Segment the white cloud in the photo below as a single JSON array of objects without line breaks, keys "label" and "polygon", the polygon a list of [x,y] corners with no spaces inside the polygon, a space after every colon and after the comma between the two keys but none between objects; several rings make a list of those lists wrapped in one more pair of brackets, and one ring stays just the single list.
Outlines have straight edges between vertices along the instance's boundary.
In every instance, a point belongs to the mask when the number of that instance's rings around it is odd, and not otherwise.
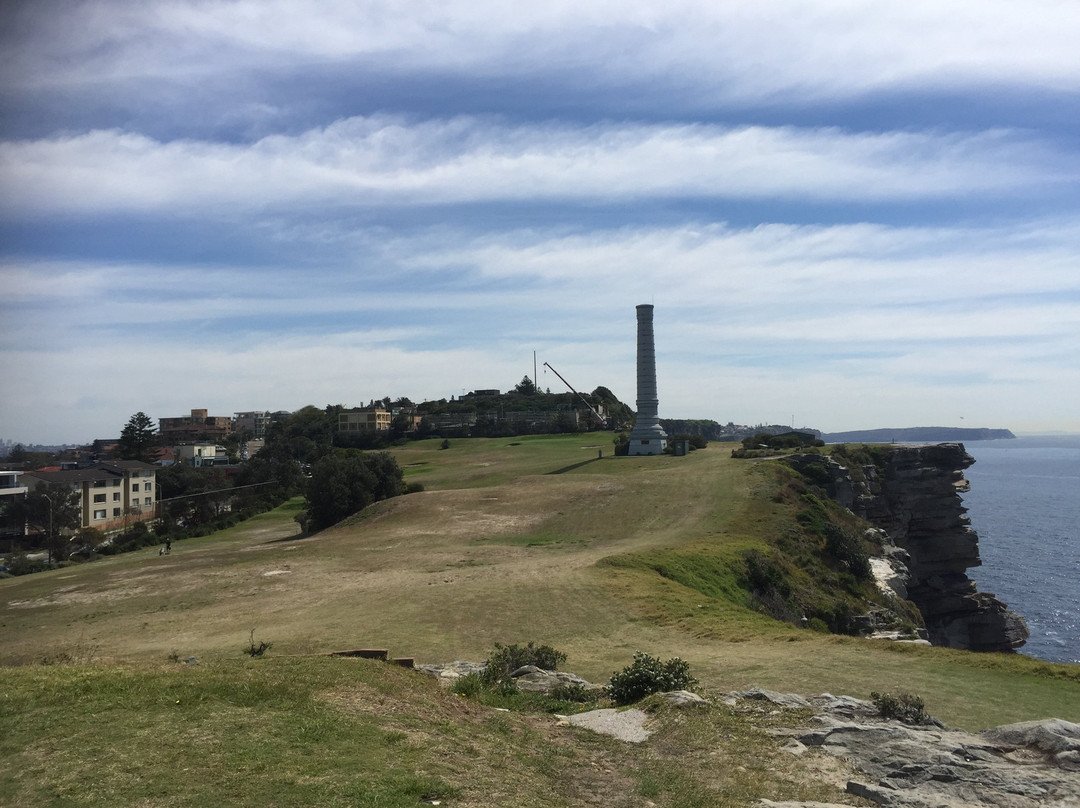
[{"label": "white cloud", "polygon": [[[172,379],[192,380],[202,406],[226,410],[359,402],[384,395],[440,398],[478,387],[508,388],[531,370],[533,349],[582,390],[604,384],[629,403],[634,400],[634,304],[655,302],[662,416],[775,421],[795,406],[800,423],[832,429],[956,422],[1015,428],[1079,428],[1073,404],[1080,394],[1080,277],[1074,223],[1043,221],[1007,229],[891,228],[879,224],[827,227],[696,225],[594,232],[575,236],[537,230],[478,236],[441,227],[412,238],[380,242],[370,258],[377,274],[398,280],[380,291],[366,292],[364,279],[350,284],[337,265],[298,278],[286,269],[214,268],[50,262],[6,264],[0,278],[19,277],[20,298],[3,303],[7,350],[0,351],[0,377],[5,378],[3,432],[31,440],[63,422],[92,431],[63,437],[80,441],[104,430],[103,419],[139,409],[161,416],[187,406]],[[465,269],[467,283],[426,292],[414,278]],[[84,279],[76,302],[58,279]],[[94,407],[77,403],[96,390]],[[172,288],[184,289],[183,299],[171,299]],[[551,376],[540,385],[562,389]]]},{"label": "white cloud", "polygon": [[106,131],[0,144],[0,173],[5,177],[4,211],[10,216],[120,211],[193,214],[210,208],[254,212],[307,203],[366,208],[390,204],[426,205],[470,202],[562,200],[626,201],[645,198],[683,197],[854,201],[909,200],[977,194],[1026,193],[1074,184],[1080,172],[1072,159],[1032,137],[1003,131],[968,134],[902,133],[850,133],[834,129],[606,124],[579,129],[564,125],[512,126],[469,117],[414,123],[378,116],[349,119],[296,136],[273,135],[250,145],[184,141],[162,143],[140,134]]},{"label": "white cloud", "polygon": [[901,87],[981,84],[992,81],[1071,89],[1080,76],[1074,45],[1080,37],[1080,12],[1068,1],[940,0],[855,4],[843,0],[787,1],[750,5],[740,1],[624,2],[588,0],[509,6],[495,0],[460,0],[456,2],[319,2],[249,0],[245,2],[93,2],[70,5],[61,13],[44,10],[24,12],[29,21],[18,31],[27,39],[17,60],[20,84],[33,88],[101,82],[117,85],[155,78],[194,82],[211,73],[293,70],[333,62],[377,64],[381,71],[438,71],[473,76],[575,75],[582,82],[621,85],[628,81],[662,79],[716,99],[746,99],[795,94],[802,100]]},{"label": "white cloud", "polygon": [[588,0],[510,6],[489,0],[410,3],[267,1],[15,3],[0,37],[0,80],[8,139],[0,143],[0,225],[11,240],[0,260],[0,436],[77,440],[115,431],[132,411],[177,415],[194,405],[224,410],[357,402],[382,394],[444,397],[462,386],[507,387],[529,370],[534,348],[583,390],[602,383],[632,402],[634,304],[656,303],[662,414],[748,421],[787,419],[829,428],[980,421],[986,426],[1079,428],[1074,402],[1080,398],[1080,226],[1075,215],[1080,163],[1060,102],[1080,86],[1080,13],[1071,1],[917,0],[901,3]]}]

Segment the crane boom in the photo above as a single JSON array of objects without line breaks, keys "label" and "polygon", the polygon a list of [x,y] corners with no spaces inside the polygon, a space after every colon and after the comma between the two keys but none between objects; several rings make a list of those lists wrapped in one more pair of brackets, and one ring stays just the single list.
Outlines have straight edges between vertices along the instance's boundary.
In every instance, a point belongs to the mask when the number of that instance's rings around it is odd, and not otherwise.
[{"label": "crane boom", "polygon": [[550,369],[572,392],[578,396],[604,427],[607,427],[607,421],[597,411],[589,401],[579,392],[547,362],[543,362],[544,366]]}]

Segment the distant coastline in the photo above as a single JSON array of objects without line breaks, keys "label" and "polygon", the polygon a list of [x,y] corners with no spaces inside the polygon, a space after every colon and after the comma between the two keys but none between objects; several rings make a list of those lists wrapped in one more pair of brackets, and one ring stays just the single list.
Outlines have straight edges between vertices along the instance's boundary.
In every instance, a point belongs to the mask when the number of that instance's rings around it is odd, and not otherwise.
[{"label": "distant coastline", "polygon": [[844,443],[851,442],[868,443],[966,441],[975,441],[1009,439],[1016,439],[1015,435],[1007,429],[940,427],[912,427],[908,428],[886,428],[829,433],[821,433],[820,437],[827,443]]}]

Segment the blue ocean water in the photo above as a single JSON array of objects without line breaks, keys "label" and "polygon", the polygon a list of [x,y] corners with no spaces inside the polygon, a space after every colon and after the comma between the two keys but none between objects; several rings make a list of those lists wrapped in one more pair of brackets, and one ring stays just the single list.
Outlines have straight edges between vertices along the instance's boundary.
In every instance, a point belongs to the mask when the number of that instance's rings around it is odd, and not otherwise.
[{"label": "blue ocean water", "polygon": [[1050,661],[1080,663],[1080,435],[1019,437],[1014,440],[974,441],[963,444],[977,462],[964,472],[972,490],[962,496],[974,529],[978,533],[982,566],[967,570],[980,591],[993,593],[1027,621],[1031,637],[1020,653]]}]

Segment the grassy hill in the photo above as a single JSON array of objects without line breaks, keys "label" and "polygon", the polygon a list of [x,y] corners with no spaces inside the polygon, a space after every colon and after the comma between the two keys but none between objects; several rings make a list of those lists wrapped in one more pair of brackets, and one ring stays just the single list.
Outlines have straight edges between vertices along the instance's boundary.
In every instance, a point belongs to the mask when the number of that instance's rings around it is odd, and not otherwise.
[{"label": "grassy hill", "polygon": [[[734,460],[722,444],[683,457],[614,458],[608,436],[594,434],[490,439],[418,442],[395,451],[408,480],[423,483],[425,491],[381,503],[329,530],[304,538],[296,536],[299,501],[213,536],[179,542],[168,557],[151,549],[0,583],[0,805],[198,805],[221,793],[227,805],[413,805],[432,793],[449,805],[501,804],[503,794],[524,805],[588,804],[590,789],[605,797],[594,804],[621,805],[622,794],[647,795],[658,805],[734,804],[753,795],[820,794],[821,781],[757,777],[773,767],[771,741],[754,734],[759,722],[719,707],[689,722],[657,716],[671,737],[665,753],[555,728],[549,717],[495,713],[441,691],[426,678],[377,663],[303,656],[348,648],[375,647],[427,662],[485,658],[495,643],[542,642],[568,653],[567,669],[601,682],[641,651],[687,659],[707,694],[755,686],[807,694],[834,692],[867,698],[871,690],[919,693],[932,714],[953,725],[974,729],[1050,715],[1080,722],[1080,668],[1018,657],[989,656],[824,635],[773,621],[750,609],[739,579],[739,560],[748,549],[768,550],[792,531],[794,508],[771,464]],[[708,784],[691,764],[706,749],[736,756],[744,770],[734,781]],[[251,660],[243,652],[254,629],[254,639],[274,644],[265,657]],[[718,751],[713,736],[719,729],[746,745]]]}]

